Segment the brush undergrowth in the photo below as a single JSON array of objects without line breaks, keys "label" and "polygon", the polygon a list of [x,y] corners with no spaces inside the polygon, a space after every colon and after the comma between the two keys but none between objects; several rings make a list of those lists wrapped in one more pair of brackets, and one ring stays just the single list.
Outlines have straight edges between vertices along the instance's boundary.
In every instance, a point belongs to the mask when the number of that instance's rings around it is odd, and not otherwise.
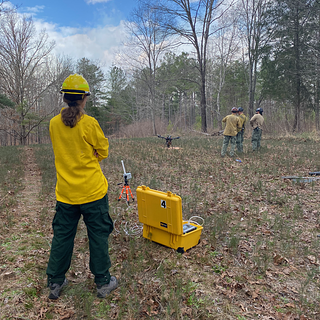
[{"label": "brush undergrowth", "polygon": [[[88,242],[84,222],[79,223],[72,264],[67,276],[70,281],[57,303],[46,300],[48,292],[45,283],[45,266],[49,252],[51,237],[50,231],[55,202],[54,197],[55,174],[53,153],[49,145],[33,146],[42,176],[41,198],[45,205],[39,213],[39,223],[26,230],[25,234],[15,235],[13,226],[0,225],[3,233],[9,227],[12,235],[2,244],[0,265],[4,274],[11,259],[21,270],[20,281],[24,281],[27,274],[29,287],[19,290],[14,285],[0,295],[0,307],[10,305],[23,319],[52,319],[258,319],[268,317],[279,319],[318,319],[320,310],[319,240],[320,182],[303,183],[282,179],[283,176],[308,176],[308,171],[320,171],[320,151],[317,141],[310,139],[263,139],[262,148],[257,154],[250,151],[250,140],[245,141],[245,154],[237,157],[243,161],[239,163],[231,158],[220,158],[222,137],[184,137],[173,144],[180,149],[167,149],[161,140],[156,138],[110,139],[110,156],[100,164],[109,184],[110,213],[114,221],[115,229],[109,240],[112,265],[111,272],[120,279],[120,287],[104,300],[97,300],[92,276],[89,270]],[[200,244],[183,254],[149,241],[142,237],[136,201],[127,206],[125,200],[117,201],[123,184],[121,159],[127,171],[133,175],[129,183],[134,195],[136,187],[142,185],[162,191],[170,191],[182,197],[183,217],[186,221],[194,216],[201,216],[205,221]],[[37,250],[42,250],[40,267],[27,263],[34,249],[28,247],[28,237],[45,239]],[[16,261],[13,248],[23,253],[24,260]],[[13,315],[6,313],[1,319],[14,319]],[[0,168],[4,165],[1,157]],[[7,190],[2,187],[1,194]],[[1,215],[5,212],[2,206]]]},{"label": "brush undergrowth", "polygon": [[11,227],[12,223],[12,216],[15,211],[14,206],[17,202],[18,192],[23,188],[22,181],[23,171],[24,167],[21,161],[21,148],[15,147],[0,147],[0,179],[1,183],[0,194],[0,211],[1,209],[0,229],[7,227]]}]

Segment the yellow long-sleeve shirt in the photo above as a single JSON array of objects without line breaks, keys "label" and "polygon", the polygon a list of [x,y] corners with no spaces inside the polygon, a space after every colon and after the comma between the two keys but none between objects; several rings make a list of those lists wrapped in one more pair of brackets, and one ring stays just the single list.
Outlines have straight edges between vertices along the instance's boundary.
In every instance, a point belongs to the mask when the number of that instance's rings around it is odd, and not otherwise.
[{"label": "yellow long-sleeve shirt", "polygon": [[[69,204],[82,204],[98,200],[104,197],[108,190],[108,183],[101,169],[99,162],[103,159],[108,157],[108,153],[109,143],[96,119],[87,115],[83,115],[75,127],[71,128],[62,123],[61,113],[50,120],[50,135],[53,147],[57,177],[56,190],[56,200],[62,202]],[[98,158],[93,154],[96,150]]]},{"label": "yellow long-sleeve shirt", "polygon": [[245,126],[247,121],[247,117],[243,114],[241,114],[238,116],[240,120],[240,124],[241,128],[239,129],[238,130],[239,133],[242,129],[242,128],[244,129],[243,132],[245,129]]},{"label": "yellow long-sleeve shirt", "polygon": [[240,122],[240,118],[233,114],[229,114],[231,115],[228,115],[224,118],[221,121],[226,123],[225,131],[224,129],[223,135],[230,136],[236,136],[238,131],[239,130],[241,129]]}]

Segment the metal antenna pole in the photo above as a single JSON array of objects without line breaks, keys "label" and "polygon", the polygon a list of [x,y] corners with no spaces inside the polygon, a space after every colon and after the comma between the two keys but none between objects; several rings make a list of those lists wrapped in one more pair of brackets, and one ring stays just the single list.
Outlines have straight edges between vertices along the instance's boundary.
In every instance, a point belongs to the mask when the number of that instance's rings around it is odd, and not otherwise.
[{"label": "metal antenna pole", "polygon": [[123,160],[121,160],[122,165],[124,173],[125,176],[126,174],[126,172]]}]

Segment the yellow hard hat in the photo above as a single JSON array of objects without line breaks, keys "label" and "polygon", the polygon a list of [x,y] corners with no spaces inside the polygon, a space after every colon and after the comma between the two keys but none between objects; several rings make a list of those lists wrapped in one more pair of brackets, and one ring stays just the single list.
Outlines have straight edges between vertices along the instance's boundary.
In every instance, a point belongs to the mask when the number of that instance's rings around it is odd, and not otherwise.
[{"label": "yellow hard hat", "polygon": [[76,94],[80,94],[91,95],[89,85],[85,78],[82,76],[78,74],[74,74],[69,76],[64,80],[60,93]]}]

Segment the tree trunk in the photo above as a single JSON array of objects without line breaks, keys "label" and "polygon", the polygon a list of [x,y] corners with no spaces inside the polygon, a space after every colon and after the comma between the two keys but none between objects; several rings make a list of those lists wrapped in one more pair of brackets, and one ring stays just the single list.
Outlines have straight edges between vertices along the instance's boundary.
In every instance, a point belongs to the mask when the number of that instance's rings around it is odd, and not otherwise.
[{"label": "tree trunk", "polygon": [[201,124],[202,132],[206,133],[207,131],[207,117],[206,112],[207,114],[206,105],[206,97],[205,84],[206,86],[205,79],[205,74],[201,74],[201,101],[200,105],[201,111]]},{"label": "tree trunk", "polygon": [[26,129],[24,124],[23,123],[21,127],[20,138],[20,144],[22,145],[26,145],[27,140],[26,137]]},{"label": "tree trunk", "polygon": [[319,101],[317,101],[315,107],[316,107],[315,110],[315,122],[316,130],[319,130],[320,128],[320,118],[319,105]]},{"label": "tree trunk", "polygon": [[316,63],[316,79],[315,98],[315,124],[316,130],[319,130],[320,128],[320,108],[319,104],[320,96],[320,85],[319,66],[320,62],[319,58],[317,58]]},{"label": "tree trunk", "polygon": [[248,111],[250,119],[253,116],[254,112],[254,98],[253,81],[253,64],[250,60],[249,71],[249,107]]},{"label": "tree trunk", "polygon": [[300,129],[300,122],[301,100],[301,85],[300,64],[300,51],[299,30],[300,25],[299,18],[298,14],[295,18],[295,28],[294,43],[295,65],[295,81],[296,91],[295,116],[293,128],[293,132],[298,131],[299,133]]}]

